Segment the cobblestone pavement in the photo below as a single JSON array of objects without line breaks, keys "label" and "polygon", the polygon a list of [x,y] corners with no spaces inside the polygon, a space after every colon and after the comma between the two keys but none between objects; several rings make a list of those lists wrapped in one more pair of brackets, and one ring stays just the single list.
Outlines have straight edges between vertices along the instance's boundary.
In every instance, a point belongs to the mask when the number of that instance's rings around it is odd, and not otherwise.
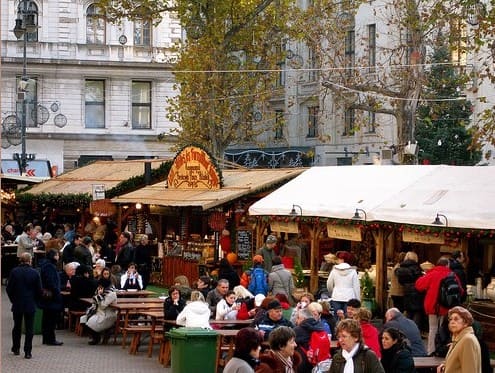
[{"label": "cobblestone pavement", "polygon": [[145,342],[145,346],[141,346],[137,355],[129,355],[128,349],[122,349],[121,344],[114,345],[112,337],[108,345],[91,346],[87,344],[89,337],[79,337],[73,332],[66,330],[56,330],[57,340],[65,342],[62,346],[46,346],[41,344],[41,335],[35,335],[33,341],[32,360],[24,359],[23,348],[24,335],[21,341],[21,354],[15,357],[11,352],[11,331],[13,324],[9,301],[5,291],[5,286],[1,286],[1,331],[2,335],[0,372],[5,373],[83,373],[116,372],[120,373],[153,372],[170,373],[172,369],[163,367],[157,360],[158,352],[158,345],[154,349],[152,358],[147,358],[147,338]]}]

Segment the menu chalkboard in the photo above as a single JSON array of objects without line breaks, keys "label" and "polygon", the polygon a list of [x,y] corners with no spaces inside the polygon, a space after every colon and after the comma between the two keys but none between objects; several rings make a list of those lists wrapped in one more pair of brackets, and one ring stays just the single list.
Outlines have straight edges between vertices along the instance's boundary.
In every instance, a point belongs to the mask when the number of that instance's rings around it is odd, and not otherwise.
[{"label": "menu chalkboard", "polygon": [[236,241],[238,260],[249,260],[252,255],[253,233],[251,230],[238,230],[236,233]]}]

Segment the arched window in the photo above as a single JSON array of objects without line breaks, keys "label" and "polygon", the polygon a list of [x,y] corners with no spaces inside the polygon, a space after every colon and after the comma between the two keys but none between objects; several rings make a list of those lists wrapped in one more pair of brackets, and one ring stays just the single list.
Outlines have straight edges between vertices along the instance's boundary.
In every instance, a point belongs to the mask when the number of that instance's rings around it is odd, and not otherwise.
[{"label": "arched window", "polygon": [[26,28],[27,34],[26,32],[28,42],[34,42],[38,41],[38,9],[37,4],[30,0],[24,0],[20,1],[17,9],[17,18],[22,20],[22,27]]},{"label": "arched window", "polygon": [[106,38],[106,19],[104,14],[102,10],[94,4],[88,6],[86,14],[86,40],[87,44],[105,44]]}]

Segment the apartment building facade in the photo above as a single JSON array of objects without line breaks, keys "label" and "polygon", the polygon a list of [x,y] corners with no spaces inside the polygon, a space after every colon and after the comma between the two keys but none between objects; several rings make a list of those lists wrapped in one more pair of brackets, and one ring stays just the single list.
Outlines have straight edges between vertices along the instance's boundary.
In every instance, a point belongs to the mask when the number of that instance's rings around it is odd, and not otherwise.
[{"label": "apartment building facade", "polygon": [[[167,98],[174,95],[174,80],[171,70],[175,57],[170,48],[183,37],[179,22],[172,13],[165,13],[157,26],[149,19],[132,21],[124,20],[119,24],[109,23],[99,9],[89,0],[6,0],[1,2],[1,74],[2,163],[11,165],[17,154],[22,152],[20,134],[25,112],[26,136],[26,154],[38,160],[48,160],[57,174],[96,160],[107,159],[167,158],[175,154],[169,149],[173,143],[173,136],[168,142],[158,141],[156,136],[177,126],[166,117]],[[29,29],[18,40],[15,34],[16,20],[26,18]]]}]

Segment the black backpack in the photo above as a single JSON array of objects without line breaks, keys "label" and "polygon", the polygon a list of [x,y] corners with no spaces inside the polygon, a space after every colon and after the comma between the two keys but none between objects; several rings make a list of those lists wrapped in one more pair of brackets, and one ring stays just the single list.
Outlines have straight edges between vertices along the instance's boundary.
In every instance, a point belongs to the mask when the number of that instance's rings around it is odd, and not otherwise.
[{"label": "black backpack", "polygon": [[454,272],[450,272],[446,277],[441,280],[440,285],[438,299],[438,303],[442,306],[449,309],[456,306],[461,305],[462,301],[462,291],[461,287],[457,281]]}]

